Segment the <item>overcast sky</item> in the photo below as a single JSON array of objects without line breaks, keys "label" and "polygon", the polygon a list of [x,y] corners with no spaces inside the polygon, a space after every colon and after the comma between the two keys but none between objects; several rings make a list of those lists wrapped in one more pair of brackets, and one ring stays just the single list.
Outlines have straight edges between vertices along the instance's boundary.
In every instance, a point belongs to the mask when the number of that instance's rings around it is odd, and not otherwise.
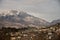
[{"label": "overcast sky", "polygon": [[60,0],[0,0],[0,9],[19,9],[24,10],[30,12],[30,14],[36,16],[40,18],[42,18],[48,21],[51,21],[56,19],[60,19]]}]

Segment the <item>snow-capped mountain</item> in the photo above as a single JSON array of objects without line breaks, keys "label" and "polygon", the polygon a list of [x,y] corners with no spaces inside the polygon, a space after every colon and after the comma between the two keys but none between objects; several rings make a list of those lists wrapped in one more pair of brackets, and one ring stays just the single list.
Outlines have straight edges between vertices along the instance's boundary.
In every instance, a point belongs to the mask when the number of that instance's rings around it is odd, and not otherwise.
[{"label": "snow-capped mountain", "polygon": [[19,27],[26,26],[33,26],[33,27],[37,26],[37,27],[41,26],[45,26],[49,25],[49,21],[48,23],[46,20],[39,18],[33,16],[27,13],[28,12],[14,10],[9,10],[6,12],[2,11],[4,12],[0,12],[0,23],[4,24],[6,26],[14,26],[15,28],[15,26]]}]

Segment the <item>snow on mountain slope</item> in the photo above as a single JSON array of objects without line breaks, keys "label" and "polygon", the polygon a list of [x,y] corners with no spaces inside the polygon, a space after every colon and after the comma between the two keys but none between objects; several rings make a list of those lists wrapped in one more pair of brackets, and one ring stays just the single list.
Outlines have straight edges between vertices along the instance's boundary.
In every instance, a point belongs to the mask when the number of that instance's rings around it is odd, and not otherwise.
[{"label": "snow on mountain slope", "polygon": [[7,10],[9,11],[4,11],[0,12],[0,22],[1,20],[3,24],[4,23],[6,26],[8,23],[9,26],[13,25],[11,26],[15,25],[13,26],[20,25],[16,27],[18,27],[23,25],[26,26],[35,26],[33,27],[38,26],[38,27],[41,26],[45,26],[49,25],[49,21],[48,23],[46,20],[39,18],[33,16],[27,13],[27,12],[15,10]]}]

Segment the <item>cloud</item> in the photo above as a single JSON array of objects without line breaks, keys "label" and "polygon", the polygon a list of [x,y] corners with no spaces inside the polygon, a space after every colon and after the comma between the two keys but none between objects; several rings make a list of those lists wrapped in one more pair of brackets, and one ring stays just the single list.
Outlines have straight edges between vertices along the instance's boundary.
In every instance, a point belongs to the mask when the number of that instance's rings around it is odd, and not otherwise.
[{"label": "cloud", "polygon": [[0,5],[2,2],[2,0],[0,0]]}]

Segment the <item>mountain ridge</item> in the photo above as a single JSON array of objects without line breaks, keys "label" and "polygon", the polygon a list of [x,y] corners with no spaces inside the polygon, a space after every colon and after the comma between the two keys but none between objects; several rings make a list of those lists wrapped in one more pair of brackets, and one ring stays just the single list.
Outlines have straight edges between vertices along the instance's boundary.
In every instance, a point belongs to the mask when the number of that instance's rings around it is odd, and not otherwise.
[{"label": "mountain ridge", "polygon": [[[6,14],[4,12],[0,13],[1,15],[0,15],[0,20],[2,20],[5,21],[3,23],[5,22],[6,25],[6,21],[9,26],[11,24],[12,25],[12,22],[14,24],[16,23],[16,24],[19,24],[19,25],[24,25],[24,26],[34,26],[34,27],[36,26],[39,27],[39,26],[46,26],[46,25],[49,25],[49,22],[46,21],[46,20],[33,16],[27,13],[27,12],[24,12],[24,11],[10,10],[10,11],[8,11]],[[3,13],[3,14],[2,14]],[[10,23],[11,22],[11,23]],[[10,23],[10,24],[9,23]]]},{"label": "mountain ridge", "polygon": [[54,20],[49,24],[54,25],[60,23],[60,19],[56,19],[58,20]]}]

